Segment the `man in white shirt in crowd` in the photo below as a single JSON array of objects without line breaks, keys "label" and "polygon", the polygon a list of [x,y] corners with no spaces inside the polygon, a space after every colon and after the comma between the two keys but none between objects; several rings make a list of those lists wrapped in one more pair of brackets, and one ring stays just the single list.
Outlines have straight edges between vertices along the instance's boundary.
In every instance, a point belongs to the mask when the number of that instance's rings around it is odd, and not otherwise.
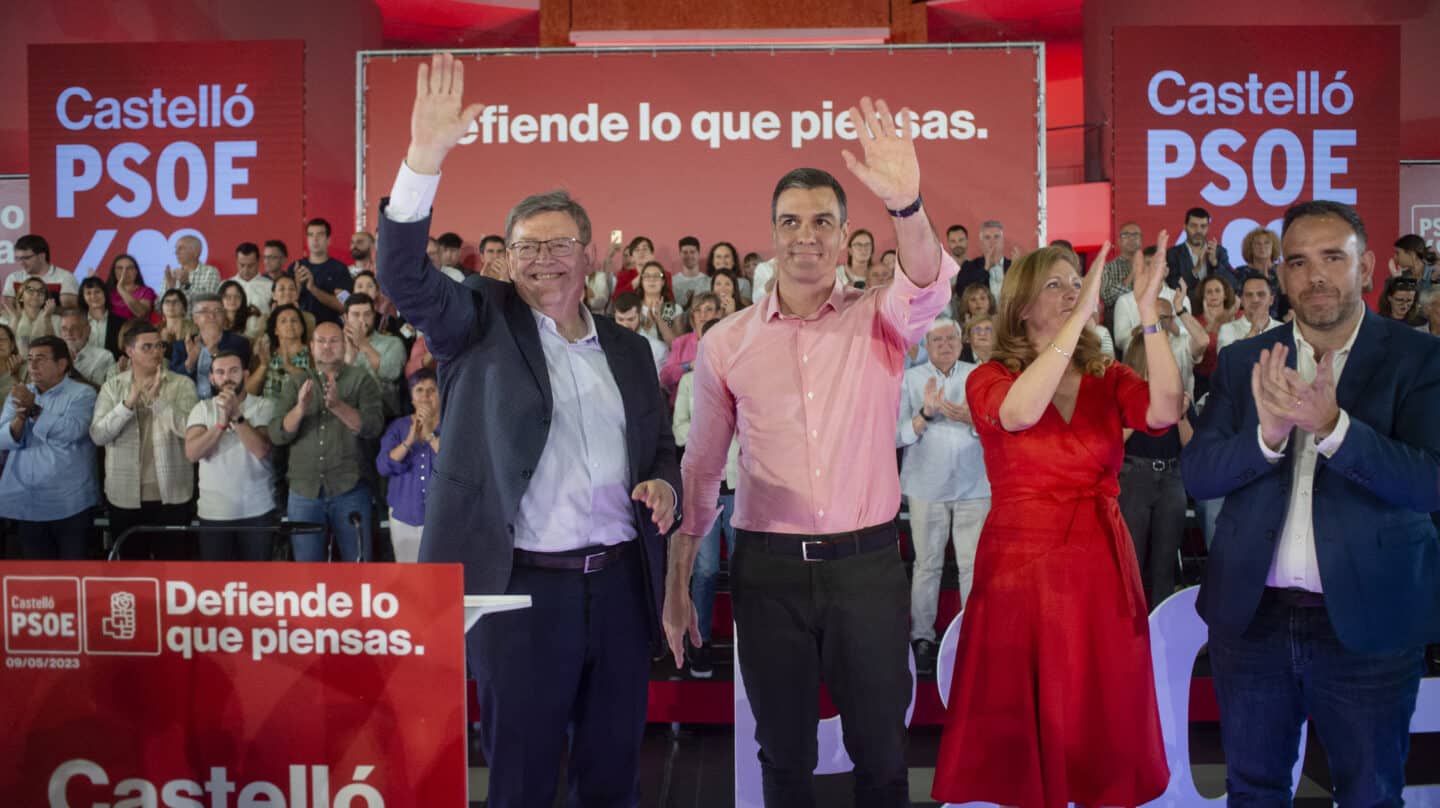
[{"label": "man in white shirt in crowd", "polygon": [[347,267],[352,279],[362,271],[375,272],[374,251],[375,241],[373,235],[366,231],[358,231],[352,235],[350,243],[350,252],[353,262]]},{"label": "man in white shirt in crowd", "polygon": [[962,605],[968,601],[980,531],[990,508],[990,492],[981,446],[972,424],[965,391],[966,378],[978,365],[959,361],[963,341],[960,325],[950,318],[936,318],[925,339],[929,361],[904,372],[896,444],[905,450],[900,473],[901,492],[906,496],[915,559],[911,587],[911,638],[918,674],[934,675],[937,651],[935,622],[947,539],[954,544]]},{"label": "man in white shirt in crowd", "polygon": [[1271,317],[1272,293],[1267,279],[1259,275],[1248,275],[1244,281],[1241,294],[1242,302],[1242,317],[1221,326],[1217,334],[1217,349],[1222,350],[1231,344],[1242,339],[1256,336],[1285,324]]},{"label": "man in white shirt in crowd", "polygon": [[614,303],[614,320],[618,324],[645,337],[650,346],[658,375],[670,350],[663,341],[640,331],[642,319],[642,299],[634,292],[625,292],[616,297]]},{"label": "man in white shirt in crowd", "polygon": [[5,304],[10,307],[15,304],[20,285],[29,277],[38,278],[44,282],[50,297],[56,299],[62,309],[78,306],[78,283],[73,273],[50,263],[50,249],[47,240],[37,234],[27,234],[14,242],[14,258],[20,269],[10,274],[5,281],[3,295]]},{"label": "man in white shirt in crowd", "polygon": [[288,261],[288,248],[283,240],[275,239],[265,240],[262,255],[264,270],[263,274],[273,282],[285,272]]},{"label": "man in white shirt in crowd", "polygon": [[463,240],[458,234],[451,232],[445,232],[435,239],[438,251],[438,259],[435,263],[442,273],[456,282],[464,282],[465,274],[461,268],[461,259],[463,248]]},{"label": "man in white shirt in crowd", "polygon": [[75,369],[83,379],[98,389],[106,380],[116,366],[116,361],[113,355],[102,346],[89,344],[89,339],[91,330],[87,311],[72,308],[63,310],[60,319],[60,335],[69,348]]},{"label": "man in white shirt in crowd", "polygon": [[711,278],[700,268],[700,242],[695,236],[685,236],[678,241],[681,266],[680,271],[672,275],[671,284],[675,302],[683,308],[688,309],[692,296],[699,293],[711,291]]},{"label": "man in white shirt in crowd", "polygon": [[196,236],[188,235],[180,238],[175,247],[175,253],[179,268],[166,267],[164,278],[165,290],[176,288],[180,289],[192,304],[197,296],[218,294],[221,278],[218,269],[210,265],[201,263],[202,251],[202,243]]},{"label": "man in white shirt in crowd", "polygon": [[220,561],[265,561],[271,558],[275,503],[273,471],[269,459],[271,445],[267,430],[274,413],[274,401],[260,396],[247,396],[244,385],[246,370],[240,354],[222,350],[211,362],[210,381],[217,394],[212,398],[199,401],[189,413],[185,437],[185,458],[198,464],[199,486],[197,513],[202,526],[234,529],[199,534],[200,559]]},{"label": "man in white shirt in crowd", "polygon": [[[997,220],[988,220],[981,224],[979,236],[982,248],[982,256],[963,263],[956,281],[956,293],[964,292],[965,285],[982,280],[988,281],[992,295],[998,301],[1004,276],[1013,261],[1004,255],[1005,243],[1003,224]],[[968,250],[968,237],[965,245]]]},{"label": "man in white shirt in crowd", "polygon": [[[260,249],[254,242],[244,242],[236,247],[236,274],[233,279],[243,287],[247,302],[257,310],[262,317],[267,317],[271,308],[273,291],[273,281],[271,277],[260,273]],[[282,265],[284,259],[283,244],[277,251],[276,263]],[[271,248],[267,244],[267,253]]]}]

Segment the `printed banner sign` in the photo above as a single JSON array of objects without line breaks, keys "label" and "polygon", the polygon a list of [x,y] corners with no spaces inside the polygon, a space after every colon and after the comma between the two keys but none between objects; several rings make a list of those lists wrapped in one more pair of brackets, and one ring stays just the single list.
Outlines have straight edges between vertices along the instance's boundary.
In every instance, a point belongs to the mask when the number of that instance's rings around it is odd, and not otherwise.
[{"label": "printed banner sign", "polygon": [[5,277],[20,267],[14,260],[14,241],[29,232],[29,178],[22,176],[16,177],[0,177],[0,279]]},{"label": "printed banner sign", "polygon": [[0,715],[6,716],[6,731],[0,735],[0,791],[7,805],[89,806],[94,805],[281,805],[319,808],[463,805],[467,801],[462,582],[459,565],[8,562],[0,565],[5,635],[0,681]]},{"label": "printed banner sign", "polygon": [[1397,234],[1418,234],[1432,248],[1440,249],[1440,163],[1424,163],[1420,164],[1403,164],[1400,168],[1400,225]]},{"label": "printed banner sign", "polygon": [[1285,208],[1313,197],[1353,204],[1365,221],[1380,268],[1392,253],[1398,197],[1400,41],[1397,26],[1294,27],[1228,26],[1224,27],[1119,27],[1114,32],[1114,170],[1116,222],[1137,221],[1150,239],[1162,226],[1182,240],[1185,210],[1199,205],[1212,214],[1211,234],[1228,250],[1232,265],[1241,266],[1243,236],[1261,224],[1278,232]]},{"label": "printed banner sign", "polygon": [[34,231],[48,238],[54,262],[82,277],[107,268],[116,254],[129,253],[136,258],[148,286],[162,290],[165,267],[177,264],[173,247],[183,235],[196,235],[202,243],[202,260],[231,275],[236,245],[298,231],[303,213],[304,50],[302,41],[230,41],[226,42],[29,45],[29,125]]},{"label": "printed banner sign", "polygon": [[[894,247],[894,233],[883,205],[844,166],[841,149],[862,154],[845,112],[865,94],[914,111],[925,207],[937,231],[961,222],[975,235],[982,220],[1001,220],[1011,242],[1034,247],[1043,222],[1044,174],[1039,145],[1041,127],[1038,49],[1027,47],[813,50],[762,49],[601,53],[574,51],[465,55],[467,101],[489,105],[447,160],[431,227],[432,235],[455,230],[471,245],[487,234],[503,234],[506,213],[524,196],[563,186],[587,207],[600,259],[613,230],[621,230],[625,241],[642,234],[654,240],[658,259],[674,272],[681,236],[696,235],[706,250],[719,240],[771,258],[770,198],[777,181],[793,167],[812,166],[832,172],[847,190],[852,228],[868,228],[875,233],[877,252]],[[376,223],[379,200],[389,192],[407,147],[417,65],[429,55],[368,57],[363,64],[364,116],[357,142],[364,159],[361,222]]]}]

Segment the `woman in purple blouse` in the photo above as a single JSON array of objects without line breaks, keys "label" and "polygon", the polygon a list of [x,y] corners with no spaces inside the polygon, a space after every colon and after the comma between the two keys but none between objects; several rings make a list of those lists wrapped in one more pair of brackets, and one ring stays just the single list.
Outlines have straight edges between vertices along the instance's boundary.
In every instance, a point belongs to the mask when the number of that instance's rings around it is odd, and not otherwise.
[{"label": "woman in purple blouse", "polygon": [[396,562],[417,562],[425,509],[425,497],[439,444],[440,409],[436,373],[430,369],[420,369],[408,378],[414,415],[394,419],[384,433],[376,463],[379,473],[389,478],[388,495],[390,534]]}]

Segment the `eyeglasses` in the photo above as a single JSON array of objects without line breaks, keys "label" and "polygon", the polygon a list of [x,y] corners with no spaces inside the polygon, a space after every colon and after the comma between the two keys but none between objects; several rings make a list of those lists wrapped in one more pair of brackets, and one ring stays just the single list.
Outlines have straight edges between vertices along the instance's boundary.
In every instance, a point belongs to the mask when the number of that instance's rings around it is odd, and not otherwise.
[{"label": "eyeglasses", "polygon": [[27,362],[30,364],[42,364],[42,363],[54,361],[52,357],[44,355],[27,355]]},{"label": "eyeglasses", "polygon": [[193,315],[197,317],[204,316],[218,316],[221,314],[221,310],[213,307],[209,307],[205,308],[198,308],[193,311]]},{"label": "eyeglasses", "polygon": [[35,257],[37,255],[34,253],[24,254],[16,253],[13,258],[18,262],[25,262]]},{"label": "eyeglasses", "polygon": [[556,258],[563,258],[570,257],[581,243],[576,239],[568,237],[562,237],[543,241],[518,241],[510,244],[509,249],[516,258],[523,261],[532,261],[539,257],[542,247],[548,250],[551,257]]},{"label": "eyeglasses", "polygon": [[1123,232],[1123,231],[1119,233],[1120,238],[1125,239],[1138,239],[1142,238],[1142,233],[1138,232]]},{"label": "eyeglasses", "polygon": [[163,350],[164,346],[163,342],[159,341],[152,341],[148,342],[138,342],[132,347],[137,351],[141,353],[151,353]]}]

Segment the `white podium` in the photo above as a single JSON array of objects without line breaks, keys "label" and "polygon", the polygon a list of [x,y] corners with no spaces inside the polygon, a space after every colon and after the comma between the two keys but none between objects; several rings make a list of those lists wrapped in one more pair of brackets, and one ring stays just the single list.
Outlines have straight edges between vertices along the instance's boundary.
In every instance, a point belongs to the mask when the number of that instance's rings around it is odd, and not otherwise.
[{"label": "white podium", "polygon": [[464,607],[465,629],[468,632],[480,618],[487,614],[529,608],[531,604],[531,595],[465,595],[464,600]]}]

